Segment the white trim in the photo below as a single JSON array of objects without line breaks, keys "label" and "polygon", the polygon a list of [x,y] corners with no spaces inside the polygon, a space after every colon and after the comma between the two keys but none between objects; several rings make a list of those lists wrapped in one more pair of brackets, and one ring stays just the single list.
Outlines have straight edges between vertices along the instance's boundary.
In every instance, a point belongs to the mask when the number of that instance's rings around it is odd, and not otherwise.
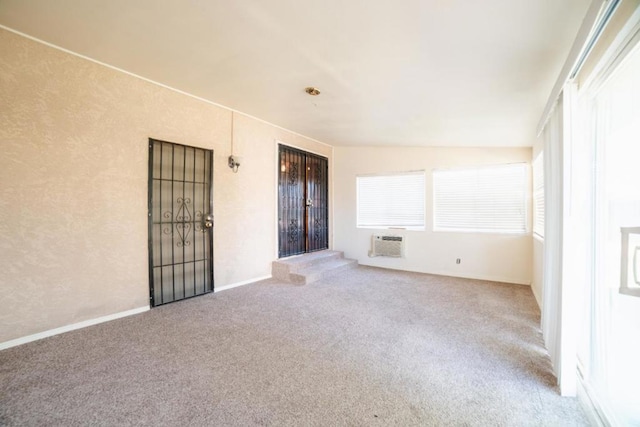
[{"label": "white trim", "polygon": [[608,419],[605,412],[602,409],[594,395],[592,390],[586,383],[580,374],[578,372],[577,391],[577,399],[591,425],[597,427],[607,427],[612,425]]},{"label": "white trim", "polygon": [[475,229],[467,228],[469,229],[458,228],[460,229],[452,228],[439,228],[432,224],[433,225],[432,229],[433,233],[454,233],[458,234],[462,233],[471,234],[479,234],[484,235],[488,234],[509,235],[517,235],[521,236],[526,235],[532,235],[531,230],[517,231],[503,231],[489,230]]},{"label": "white trim", "polygon": [[[275,139],[276,145],[276,149],[279,144],[312,154],[323,157],[328,159],[328,157],[326,154],[311,150],[307,149],[308,148],[298,146],[294,144],[288,143],[278,139]],[[275,163],[279,166],[279,162]],[[326,145],[328,144],[323,144]]]},{"label": "white trim", "polygon": [[175,92],[223,109],[230,111],[269,125],[295,135],[329,147],[334,147],[329,144],[291,130],[251,115],[198,96],[149,79],[136,74],[89,57],[45,41],[0,24],[0,28],[36,42],[97,64],[128,75]]},{"label": "white trim", "polygon": [[150,306],[146,306],[112,314],[72,324],[23,337],[0,343],[0,351],[13,347],[60,334],[106,322],[120,318],[129,316],[145,312],[149,310]]},{"label": "white trim", "polygon": [[[490,169],[509,166],[518,165],[530,166],[531,162],[527,161],[515,161],[517,162],[502,163],[488,164],[463,166],[459,167],[434,168],[430,171],[435,172],[439,172],[460,171],[481,170]],[[420,172],[420,170],[416,170],[418,171],[413,172]]]},{"label": "white trim", "polygon": [[242,286],[260,281],[270,279],[273,277],[270,275],[266,275],[268,276],[265,276],[254,278],[239,282],[219,287],[214,287],[214,293],[215,293]]},{"label": "white trim", "polygon": [[[80,329],[102,323],[121,318],[145,312],[149,310],[151,306],[146,306],[112,314],[76,323],[30,335],[1,343],[0,344],[0,351],[13,347],[75,330]],[[214,293],[245,285],[263,280],[270,279],[272,275],[268,275],[251,279],[220,287],[214,287]]]},{"label": "white trim", "polygon": [[358,261],[359,265],[364,266],[380,268],[399,271],[412,272],[441,276],[467,279],[501,283],[522,286],[531,286],[531,282],[499,276],[470,274],[453,271],[446,271],[442,270],[432,271],[421,270],[402,268],[395,268],[393,267],[367,263],[367,259],[359,260]]},{"label": "white trim", "polygon": [[536,301],[538,307],[541,312],[542,309],[542,302],[541,295],[536,291],[536,287],[532,285],[530,285],[532,292]]},{"label": "white trim", "polygon": [[482,275],[462,273],[450,271],[436,271],[434,272],[428,272],[425,274],[431,274],[444,276],[461,278],[494,282],[517,285],[522,286],[531,286],[531,281],[524,281],[512,278],[502,277],[504,276]]},{"label": "white trim", "polygon": [[378,177],[395,176],[416,175],[420,175],[422,174],[426,176],[427,171],[424,169],[418,169],[420,170],[399,171],[383,172],[356,174],[356,178],[361,177]]}]

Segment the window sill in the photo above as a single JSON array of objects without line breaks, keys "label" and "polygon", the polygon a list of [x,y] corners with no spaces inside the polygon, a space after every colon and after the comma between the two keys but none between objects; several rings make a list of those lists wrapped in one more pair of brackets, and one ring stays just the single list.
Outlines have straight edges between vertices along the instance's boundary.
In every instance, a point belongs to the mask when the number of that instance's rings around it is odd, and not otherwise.
[{"label": "window sill", "polygon": [[481,235],[494,234],[512,236],[525,236],[530,233],[526,231],[509,231],[487,230],[479,230],[457,229],[438,229],[434,228],[432,231],[435,233],[453,233],[476,234],[483,234]]},{"label": "window sill", "polygon": [[425,231],[425,227],[404,227],[382,226],[357,226],[358,229],[386,230],[395,231],[397,230],[402,231]]},{"label": "window sill", "polygon": [[623,295],[638,297],[640,297],[640,288],[636,287],[632,288],[624,287],[620,287],[619,289],[619,293]]}]

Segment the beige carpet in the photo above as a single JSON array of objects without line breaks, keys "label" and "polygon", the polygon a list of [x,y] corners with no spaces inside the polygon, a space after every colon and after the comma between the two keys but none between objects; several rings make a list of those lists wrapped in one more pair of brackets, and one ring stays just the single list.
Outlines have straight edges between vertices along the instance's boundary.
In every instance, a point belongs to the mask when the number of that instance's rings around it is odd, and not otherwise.
[{"label": "beige carpet", "polygon": [[541,338],[538,309],[529,287],[359,267],[340,276],[299,287],[270,280],[153,309],[146,313],[79,330],[0,352],[0,424],[14,426],[147,425],[250,426],[254,425],[329,426],[444,426],[555,426],[588,425],[575,399],[559,397]]}]

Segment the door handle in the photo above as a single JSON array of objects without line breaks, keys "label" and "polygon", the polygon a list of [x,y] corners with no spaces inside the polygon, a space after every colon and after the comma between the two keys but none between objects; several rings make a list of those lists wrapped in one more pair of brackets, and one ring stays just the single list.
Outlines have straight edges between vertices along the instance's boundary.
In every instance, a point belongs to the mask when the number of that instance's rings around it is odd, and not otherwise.
[{"label": "door handle", "polygon": [[311,207],[313,204],[313,202],[311,198],[307,198],[309,199],[306,199],[306,205],[307,207]]},{"label": "door handle", "polygon": [[205,230],[213,227],[213,219],[212,215],[207,215],[204,221],[204,226],[202,231],[205,232]]}]

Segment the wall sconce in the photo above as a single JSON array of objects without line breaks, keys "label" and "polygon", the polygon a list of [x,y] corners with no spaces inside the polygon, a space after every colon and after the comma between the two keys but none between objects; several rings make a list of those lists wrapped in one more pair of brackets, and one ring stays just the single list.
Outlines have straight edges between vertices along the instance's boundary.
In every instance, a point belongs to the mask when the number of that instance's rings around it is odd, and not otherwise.
[{"label": "wall sconce", "polygon": [[241,164],[242,158],[239,156],[230,155],[228,159],[228,166],[232,169],[234,173],[237,173],[238,169]]},{"label": "wall sconce", "polygon": [[233,152],[234,146],[234,113],[232,110],[231,115],[231,133],[230,137],[231,147],[231,154],[228,159],[228,165],[234,173],[237,173],[239,167],[241,163],[241,156],[234,156]]},{"label": "wall sconce", "polygon": [[640,296],[640,227],[622,227],[621,230],[621,282],[619,292],[623,294],[635,296]]}]

